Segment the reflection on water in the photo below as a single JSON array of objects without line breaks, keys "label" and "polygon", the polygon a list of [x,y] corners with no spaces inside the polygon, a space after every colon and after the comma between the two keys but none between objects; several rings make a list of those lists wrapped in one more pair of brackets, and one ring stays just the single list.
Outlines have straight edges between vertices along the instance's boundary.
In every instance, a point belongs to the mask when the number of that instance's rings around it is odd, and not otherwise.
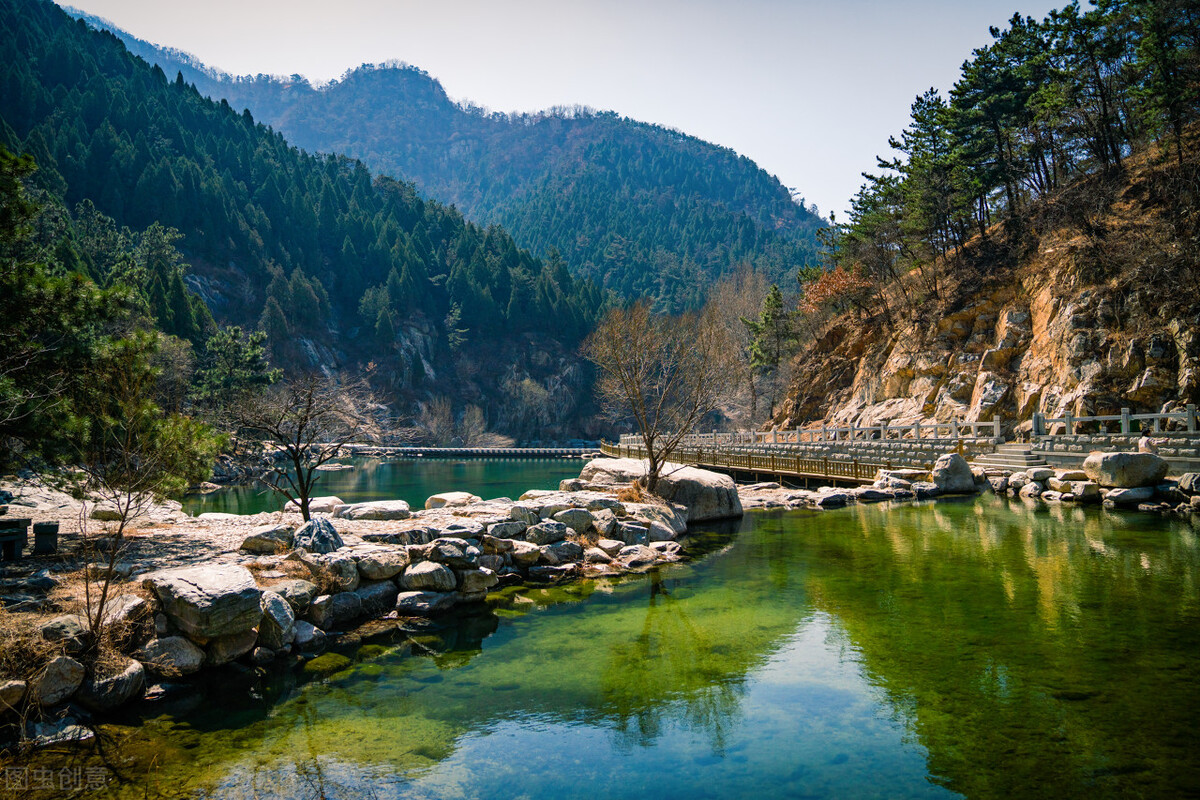
[{"label": "reflection on water", "polygon": [[[578,477],[582,462],[577,459],[532,459],[522,458],[500,459],[438,459],[430,458],[385,460],[366,458],[349,458],[338,461],[353,469],[322,472],[315,490],[317,495],[334,495],[349,503],[398,499],[407,501],[414,509],[423,508],[427,497],[437,493],[451,491],[467,491],[486,499],[501,497],[516,498],[529,489],[557,487],[560,480]],[[247,514],[281,510],[284,501],[262,484],[229,487],[206,495],[189,495],[183,499],[184,510],[193,515],[208,512]]]},{"label": "reflection on water", "polygon": [[290,670],[268,678],[212,679],[204,701],[192,693],[191,706],[151,706],[140,727],[109,725],[110,757],[131,780],[112,792],[118,796],[307,797],[720,797],[756,795],[823,797],[1186,797],[1200,792],[1200,767],[1196,762],[1200,549],[1189,525],[1152,516],[1039,507],[990,498],[961,502],[748,516],[736,533],[701,537],[705,556],[643,576],[564,587],[514,587],[496,596],[491,608],[351,647],[352,667],[306,685]]}]

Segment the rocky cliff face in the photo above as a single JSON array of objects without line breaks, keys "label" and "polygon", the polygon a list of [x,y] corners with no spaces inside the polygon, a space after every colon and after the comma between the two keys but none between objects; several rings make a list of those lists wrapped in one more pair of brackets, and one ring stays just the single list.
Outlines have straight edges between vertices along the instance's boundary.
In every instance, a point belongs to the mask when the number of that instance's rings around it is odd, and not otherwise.
[{"label": "rocky cliff face", "polygon": [[[1114,414],[1125,406],[1137,413],[1169,410],[1200,399],[1200,266],[1196,259],[1196,164],[1180,166],[1133,165],[1128,175],[1089,192],[1102,195],[1099,212],[1092,206],[1083,226],[1070,196],[1039,209],[1040,215],[1023,220],[1019,236],[994,230],[992,243],[976,241],[938,298],[905,306],[892,326],[845,316],[829,321],[797,358],[792,388],[773,424],[790,428],[821,420],[840,425],[937,420],[989,421],[998,416],[1008,429],[1027,429],[1034,411],[1048,416]],[[1169,191],[1180,184],[1191,189]]]}]

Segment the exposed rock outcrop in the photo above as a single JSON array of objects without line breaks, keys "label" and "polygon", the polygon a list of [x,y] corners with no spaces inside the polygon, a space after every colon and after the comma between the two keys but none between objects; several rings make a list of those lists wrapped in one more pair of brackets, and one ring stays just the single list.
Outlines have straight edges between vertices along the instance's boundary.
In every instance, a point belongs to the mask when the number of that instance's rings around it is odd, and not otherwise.
[{"label": "exposed rock outcrop", "polygon": [[[687,523],[740,517],[743,512],[734,481],[728,476],[706,470],[669,463],[663,467],[656,490],[659,495],[670,502],[687,507]],[[596,484],[614,484],[629,483],[645,476],[648,467],[646,460],[619,458],[604,458],[591,461],[581,471],[580,480]]]},{"label": "exposed rock outcrop", "polygon": [[[998,225],[972,242],[949,263],[927,266],[940,271],[936,292],[928,294],[929,274],[909,273],[905,295],[892,286],[890,325],[879,314],[869,321],[850,311],[827,322],[797,357],[788,396],[772,423],[781,429],[823,421],[838,426],[910,425],[914,422],[989,421],[998,417],[1007,429],[1027,430],[1034,411],[1051,417],[1119,414],[1124,406],[1136,413],[1156,413],[1200,401],[1200,296],[1195,293],[1196,266],[1168,204],[1161,201],[1162,167],[1151,154],[1129,160],[1123,183],[1093,189],[1110,195],[1085,226],[1075,212],[1064,214],[1063,201],[1051,199],[1006,231]],[[1165,256],[1159,275],[1150,280],[1138,272],[1153,253]]]}]

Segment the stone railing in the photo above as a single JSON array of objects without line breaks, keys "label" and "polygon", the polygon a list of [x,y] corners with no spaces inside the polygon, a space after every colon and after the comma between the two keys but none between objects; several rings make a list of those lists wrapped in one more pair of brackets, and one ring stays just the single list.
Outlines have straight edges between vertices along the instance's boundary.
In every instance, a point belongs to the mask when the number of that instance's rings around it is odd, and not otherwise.
[{"label": "stone railing", "polygon": [[[926,423],[918,422],[906,425],[851,426],[843,427],[800,428],[785,430],[698,433],[684,436],[680,446],[696,449],[735,446],[839,443],[877,441],[940,442],[944,447],[947,443],[974,440],[995,444],[1004,442],[1000,419],[989,422],[968,422]],[[623,434],[618,444],[629,446],[641,444],[640,436],[636,434]]]},{"label": "stone railing", "polygon": [[1128,408],[1123,408],[1120,414],[1076,417],[1068,413],[1060,417],[1047,417],[1040,413],[1034,413],[1032,423],[1032,435],[1035,440],[1041,437],[1070,436],[1083,433],[1118,434],[1125,436],[1141,434],[1156,434],[1175,431],[1197,434],[1198,428],[1197,406],[1189,403],[1184,410],[1164,413],[1132,414]]},{"label": "stone railing", "polygon": [[1084,417],[1068,415],[1052,419],[1035,414],[1032,435],[1032,450],[1054,466],[1077,466],[1092,451],[1138,451],[1142,437],[1148,438],[1152,449],[1170,463],[1171,475],[1200,471],[1200,426],[1195,405],[1189,405],[1183,411],[1154,414],[1132,414],[1125,408],[1121,414]]}]

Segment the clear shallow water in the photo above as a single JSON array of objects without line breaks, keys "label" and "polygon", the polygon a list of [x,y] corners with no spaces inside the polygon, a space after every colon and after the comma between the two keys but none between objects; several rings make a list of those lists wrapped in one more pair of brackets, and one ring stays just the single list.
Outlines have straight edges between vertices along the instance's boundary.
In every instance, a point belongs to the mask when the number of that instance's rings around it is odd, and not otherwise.
[{"label": "clear shallow water", "polygon": [[[406,459],[388,460],[356,458],[338,461],[353,466],[351,470],[322,472],[315,495],[334,495],[347,502],[400,499],[406,501],[414,508],[423,508],[427,497],[440,492],[467,491],[486,499],[500,497],[515,497],[532,488],[556,488],[562,479],[578,477],[583,462],[578,459]],[[281,510],[284,500],[258,484],[226,488],[206,495],[190,495],[183,499],[184,510],[193,515],[208,512],[247,514]]]},{"label": "clear shallow water", "polygon": [[106,727],[109,763],[129,779],[113,796],[405,798],[712,797],[1194,797],[1200,790],[1198,679],[1200,675],[1200,546],[1189,523],[1088,509],[1038,507],[987,497],[963,502],[748,516],[735,530],[697,536],[698,560],[623,580],[545,589],[511,588],[487,608],[424,630],[381,637],[343,650],[354,663],[322,680],[303,683],[292,670],[267,678],[212,676],[206,688]]}]

